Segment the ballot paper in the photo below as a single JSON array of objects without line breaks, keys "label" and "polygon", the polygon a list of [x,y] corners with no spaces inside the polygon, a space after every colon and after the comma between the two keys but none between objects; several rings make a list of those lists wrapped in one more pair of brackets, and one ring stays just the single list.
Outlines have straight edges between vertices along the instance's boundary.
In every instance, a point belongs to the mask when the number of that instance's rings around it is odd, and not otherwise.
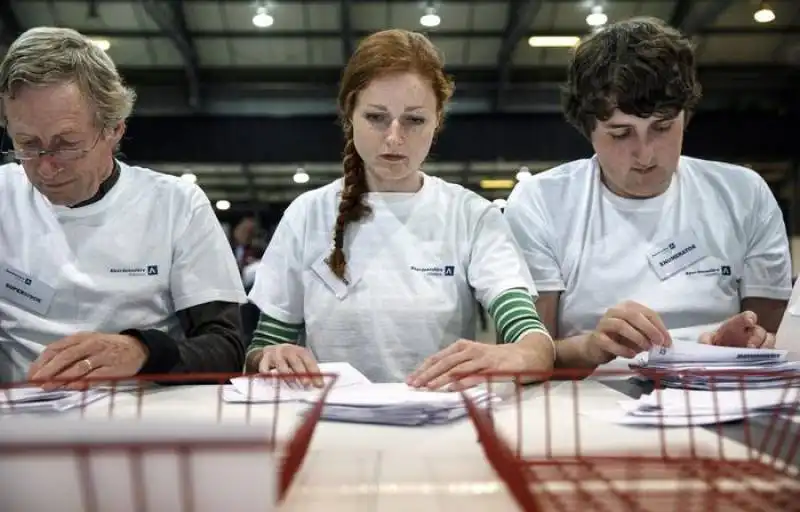
[{"label": "ballot paper", "polygon": [[[282,377],[278,378],[261,377],[256,375],[251,375],[231,379],[231,384],[223,387],[223,400],[232,403],[270,403],[281,402],[316,401],[321,395],[322,389],[313,387],[303,388],[298,384],[291,383]],[[337,378],[334,384],[334,389],[371,383],[364,375],[348,363],[342,362],[322,363],[319,366],[321,374],[336,374]],[[326,386],[330,381],[329,377],[325,379]]]},{"label": "ballot paper", "polygon": [[783,350],[727,347],[708,345],[698,343],[674,341],[671,347],[656,347],[645,353],[639,355],[629,367],[643,376],[657,378],[661,386],[700,390],[716,390],[750,388],[784,387],[797,384],[800,379],[800,361],[790,361],[788,351]]},{"label": "ballot paper", "polygon": [[[333,390],[326,400],[322,415],[323,420],[390,425],[407,426],[437,425],[451,422],[467,415],[464,398],[458,391],[429,391],[412,388],[403,383],[381,383],[379,384],[365,384]],[[497,398],[481,386],[465,390],[466,396],[480,408]]]},{"label": "ballot paper", "polygon": [[102,388],[92,389],[85,391],[59,390],[46,391],[38,387],[20,387],[0,390],[0,414],[61,412],[85,406],[109,395],[111,391]]},{"label": "ballot paper", "polygon": [[688,341],[674,341],[670,347],[654,347],[648,352],[641,354],[641,360],[650,365],[660,365],[694,363],[710,364],[714,363],[746,365],[783,362],[787,360],[788,351],[775,349],[745,348],[720,346]]},{"label": "ballot paper", "polygon": [[[348,363],[321,363],[320,373],[334,374],[338,377],[326,399],[322,414],[322,420],[392,425],[411,426],[448,423],[467,415],[462,394],[454,391],[429,391],[412,388],[404,383],[372,383]],[[321,398],[322,390],[318,388],[290,388],[286,383],[273,379],[254,376],[245,376],[231,380],[231,384],[223,389],[223,399],[228,402],[253,403],[296,402],[312,405]],[[494,397],[482,388],[474,388],[466,391],[468,397],[480,407],[486,404]]]},{"label": "ballot paper", "polygon": [[606,412],[590,411],[587,415],[625,425],[678,426],[706,425],[738,421],[748,417],[778,414],[795,414],[800,400],[800,387],[712,391],[668,389],[659,389],[648,395],[644,395],[637,400],[624,400],[619,402],[620,410]]}]

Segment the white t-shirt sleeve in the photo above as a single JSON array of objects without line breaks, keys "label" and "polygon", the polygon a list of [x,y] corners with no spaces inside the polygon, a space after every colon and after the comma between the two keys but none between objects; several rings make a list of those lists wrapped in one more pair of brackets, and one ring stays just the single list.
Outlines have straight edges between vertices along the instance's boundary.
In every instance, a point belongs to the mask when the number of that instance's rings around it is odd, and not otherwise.
[{"label": "white t-shirt sleeve", "polygon": [[247,302],[240,274],[230,245],[208,199],[198,187],[194,192],[188,222],[180,227],[175,243],[172,267],[170,273],[170,285],[172,298],[177,311],[213,301],[221,301],[241,304]]},{"label": "white t-shirt sleeve", "polygon": [[534,284],[519,250],[513,239],[507,224],[500,210],[493,206],[488,208],[479,220],[472,236],[470,256],[467,272],[468,282],[475,291],[476,298],[487,310],[495,297],[512,288],[523,288],[528,290],[535,299],[538,295]]},{"label": "white t-shirt sleeve", "polygon": [[786,227],[777,201],[766,183],[762,179],[753,205],[743,271],[740,292],[742,298],[753,297],[788,300],[792,292],[791,278],[792,266]]},{"label": "white t-shirt sleeve", "polygon": [[299,200],[295,200],[287,209],[275,230],[258,266],[253,287],[249,294],[249,298],[265,314],[281,322],[292,324],[301,324],[304,320],[304,288],[302,278],[302,265],[304,222],[305,214]]},{"label": "white t-shirt sleeve", "polygon": [[527,182],[522,182],[517,185],[508,198],[504,216],[507,221],[513,236],[521,251],[529,271],[535,282],[537,288],[540,292],[561,291],[566,287],[563,278],[559,259],[557,255],[557,239],[552,228],[552,222],[549,217],[546,205],[541,198],[535,183]]}]

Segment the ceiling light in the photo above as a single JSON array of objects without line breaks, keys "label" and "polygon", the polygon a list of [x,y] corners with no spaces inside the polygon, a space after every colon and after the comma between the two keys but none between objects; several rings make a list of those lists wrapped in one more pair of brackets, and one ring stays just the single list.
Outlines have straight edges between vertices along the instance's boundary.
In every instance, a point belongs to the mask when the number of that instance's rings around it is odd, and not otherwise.
[{"label": "ceiling light", "polygon": [[256,13],[252,19],[253,25],[260,28],[266,28],[272,26],[274,22],[274,18],[268,13],[266,7],[258,7]]},{"label": "ceiling light", "polygon": [[216,202],[216,208],[219,210],[224,211],[230,209],[231,205],[230,201],[224,200],[220,200]]},{"label": "ceiling light", "polygon": [[533,36],[528,39],[528,44],[532,47],[574,47],[580,42],[580,38],[577,36]]},{"label": "ceiling light", "polygon": [[530,178],[531,174],[527,167],[523,167],[517,172],[516,176],[516,180],[519,181]]},{"label": "ceiling light", "polygon": [[303,184],[308,182],[310,178],[308,174],[302,168],[298,168],[296,172],[293,177],[293,181],[298,184]]},{"label": "ceiling light", "polygon": [[766,4],[762,4],[761,8],[755,12],[753,16],[755,21],[759,23],[768,23],[774,21],[776,17],[774,11],[771,10]]},{"label": "ceiling light", "polygon": [[106,39],[100,39],[90,38],[89,41],[94,45],[104,51],[105,51],[109,50],[110,46],[110,41]]},{"label": "ceiling light", "polygon": [[607,23],[608,19],[607,15],[603,11],[602,6],[593,6],[590,14],[586,18],[586,23],[589,25],[594,27],[603,25]]},{"label": "ceiling light", "polygon": [[513,188],[515,184],[515,180],[509,179],[484,179],[479,182],[482,189],[509,189]]},{"label": "ceiling light", "polygon": [[440,24],[441,20],[436,11],[434,7],[428,7],[425,14],[420,18],[420,24],[425,27],[435,27]]},{"label": "ceiling light", "polygon": [[195,183],[197,182],[197,178],[195,174],[187,172],[187,173],[182,174],[180,178],[184,181],[186,181],[190,183]]}]

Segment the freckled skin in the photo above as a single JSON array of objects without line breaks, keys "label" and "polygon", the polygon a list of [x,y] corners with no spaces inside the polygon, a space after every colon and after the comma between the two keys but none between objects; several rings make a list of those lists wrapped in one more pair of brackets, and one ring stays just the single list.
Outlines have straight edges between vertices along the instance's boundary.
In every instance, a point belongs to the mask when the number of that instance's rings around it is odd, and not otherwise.
[{"label": "freckled skin", "polygon": [[[400,73],[375,78],[359,95],[353,115],[354,144],[365,164],[369,189],[375,191],[409,192],[418,190],[420,185],[420,167],[428,155],[438,123],[436,98],[431,83],[415,73]],[[399,158],[389,160],[381,156],[389,154],[395,155]]]}]

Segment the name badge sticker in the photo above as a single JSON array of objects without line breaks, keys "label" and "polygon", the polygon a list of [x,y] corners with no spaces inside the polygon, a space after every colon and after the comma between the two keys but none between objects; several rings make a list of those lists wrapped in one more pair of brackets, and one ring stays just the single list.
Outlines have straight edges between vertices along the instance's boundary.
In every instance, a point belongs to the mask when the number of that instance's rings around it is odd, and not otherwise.
[{"label": "name badge sticker", "polygon": [[41,281],[11,267],[0,265],[0,298],[8,301],[24,309],[44,316],[48,311],[54,295],[55,290]]},{"label": "name badge sticker", "polygon": [[697,238],[691,230],[687,230],[661,243],[657,244],[655,249],[648,254],[648,259],[653,270],[662,281],[671,277],[682,270],[706,257],[707,253]]}]

